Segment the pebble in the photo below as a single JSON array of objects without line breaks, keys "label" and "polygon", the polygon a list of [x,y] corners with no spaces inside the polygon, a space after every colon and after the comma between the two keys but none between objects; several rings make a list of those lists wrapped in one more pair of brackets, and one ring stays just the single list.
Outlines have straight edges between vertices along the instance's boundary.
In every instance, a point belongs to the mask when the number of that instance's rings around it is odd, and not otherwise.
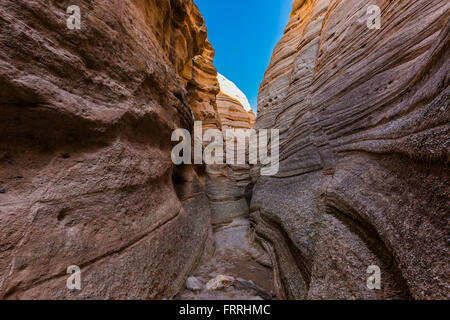
[{"label": "pebble", "polygon": [[206,285],[207,290],[212,291],[217,291],[222,290],[228,288],[233,285],[233,284],[235,280],[234,278],[229,276],[220,275],[215,278],[210,280]]},{"label": "pebble", "polygon": [[195,277],[189,277],[186,281],[186,288],[191,291],[201,291],[203,286],[201,282]]}]

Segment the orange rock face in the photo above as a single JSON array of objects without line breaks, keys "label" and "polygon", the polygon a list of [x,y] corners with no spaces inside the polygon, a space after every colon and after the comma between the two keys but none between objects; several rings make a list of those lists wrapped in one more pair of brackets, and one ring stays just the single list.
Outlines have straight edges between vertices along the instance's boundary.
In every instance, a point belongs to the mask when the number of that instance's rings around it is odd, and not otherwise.
[{"label": "orange rock face", "polygon": [[[81,10],[81,30],[69,30],[66,25],[66,1],[4,1],[0,4],[0,106],[0,298],[139,299],[170,298],[179,291],[188,273],[211,247],[210,207],[202,185],[191,166],[175,167],[171,161],[171,133],[176,128],[192,128],[194,115],[216,127],[220,124],[216,113],[215,96],[219,90],[215,70],[212,64],[213,51],[207,39],[204,21],[192,1],[125,0],[121,1],[91,0],[77,1]],[[71,291],[66,288],[67,268],[74,264],[81,268],[82,291]]]},{"label": "orange rock face", "polygon": [[[374,1],[297,1],[283,38],[276,48],[260,88],[256,128],[280,128],[280,173],[272,177],[259,177],[253,192],[251,215],[259,237],[271,255],[275,265],[279,297],[301,299],[348,298],[379,299],[415,298],[419,299],[448,298],[448,274],[449,168],[450,115],[449,104],[449,2],[444,0],[420,1],[376,1],[382,12],[380,29],[369,29],[367,9]],[[367,285],[367,270],[372,264],[381,268],[381,290],[371,290]]]}]

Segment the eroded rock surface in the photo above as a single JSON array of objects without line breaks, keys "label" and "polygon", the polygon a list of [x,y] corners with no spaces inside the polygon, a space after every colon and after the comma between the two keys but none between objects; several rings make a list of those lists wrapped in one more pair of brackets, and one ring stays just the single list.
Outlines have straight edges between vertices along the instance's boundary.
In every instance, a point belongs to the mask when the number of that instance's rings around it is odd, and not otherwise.
[{"label": "eroded rock surface", "polygon": [[253,128],[256,117],[253,112],[246,96],[234,83],[219,73],[217,77],[219,84],[220,90],[216,98],[217,100],[218,109],[220,118],[223,128],[238,129],[249,129]]},{"label": "eroded rock surface", "polygon": [[[259,244],[254,241],[254,234],[250,227],[249,216],[249,206],[246,191],[251,182],[249,165],[233,165],[225,162],[224,164],[206,165],[206,189],[211,207],[211,217],[214,233],[215,250],[212,258],[204,261],[192,274],[202,285],[202,290],[193,290],[193,286],[189,282],[176,298],[190,300],[220,300],[224,299],[251,300],[272,299],[274,295],[272,266],[268,255]],[[255,117],[245,96],[233,83],[219,74],[220,92],[217,96],[217,107],[225,140],[225,145],[230,142],[227,138],[227,131],[237,129],[249,129],[253,127]],[[248,152],[248,143],[240,149],[236,147],[235,152]],[[227,156],[227,150],[224,146],[224,161]]]},{"label": "eroded rock surface", "polygon": [[[251,205],[251,217],[259,237],[274,261],[277,290],[279,298],[302,299],[359,298],[368,299],[387,298],[446,299],[449,295],[449,157],[450,125],[449,90],[449,2],[444,0],[418,1],[376,1],[382,11],[381,28],[369,30],[367,8],[373,1],[296,0],[283,38],[276,48],[260,89],[256,128],[277,128],[281,130],[280,155],[280,173],[272,177],[257,177]],[[382,272],[382,290],[367,289],[367,267],[378,264]]]},{"label": "eroded rock surface", "polygon": [[[237,87],[234,83],[219,74],[218,79],[220,87],[220,91],[217,96],[217,106],[218,112],[222,126],[222,130],[224,138],[224,164],[207,165],[206,169],[208,174],[207,185],[208,196],[211,202],[212,216],[212,221],[214,225],[218,225],[231,222],[233,219],[241,217],[248,217],[249,213],[249,207],[245,192],[247,187],[251,183],[250,172],[250,167],[248,164],[248,155],[246,158],[247,164],[232,164],[226,161],[227,156],[226,147],[231,138],[227,135],[228,130],[241,129],[249,129],[253,128],[255,117],[245,96]],[[239,147],[235,139],[235,163],[237,159],[237,153],[248,153],[248,143]]]},{"label": "eroded rock surface", "polygon": [[[81,30],[69,30],[66,25],[68,1],[17,1],[3,0],[0,5],[0,190],[0,298],[137,299],[171,298],[183,286],[187,275],[205,254],[211,251],[210,207],[202,185],[191,166],[174,167],[171,161],[171,133],[176,128],[193,128],[193,115],[215,127],[220,126],[215,104],[215,96],[219,90],[215,69],[212,64],[213,51],[207,39],[204,21],[192,1],[181,0],[161,1],[152,0],[122,1],[90,0],[76,1],[81,9]],[[70,292],[66,287],[67,269],[71,264],[81,267],[82,290]]]}]

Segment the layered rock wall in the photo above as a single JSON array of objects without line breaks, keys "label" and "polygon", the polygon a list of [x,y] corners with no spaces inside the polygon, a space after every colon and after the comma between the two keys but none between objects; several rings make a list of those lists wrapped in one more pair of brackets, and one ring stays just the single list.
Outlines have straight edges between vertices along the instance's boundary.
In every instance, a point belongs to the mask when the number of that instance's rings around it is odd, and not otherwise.
[{"label": "layered rock wall", "polygon": [[224,129],[251,129],[254,125],[256,117],[253,112],[246,96],[234,83],[219,73],[217,77],[219,84],[220,90],[216,97],[217,101],[219,116]]},{"label": "layered rock wall", "polygon": [[[283,38],[277,46],[260,88],[256,128],[280,128],[280,172],[274,177],[257,177],[251,208],[251,217],[258,236],[272,256],[279,297],[295,299],[347,299],[414,298],[419,299],[448,298],[449,260],[449,152],[450,131],[449,88],[449,22],[450,4],[446,0],[398,1],[360,1],[296,0]],[[367,268],[372,265],[381,267],[381,290],[369,290],[367,286]],[[381,29],[369,29],[367,7],[376,4],[382,10]]]},{"label": "layered rock wall", "polygon": [[[228,223],[239,217],[248,217],[249,211],[249,206],[246,195],[246,188],[251,183],[250,174],[250,166],[246,164],[239,165],[226,163],[222,164],[208,165],[206,169],[208,174],[207,185],[207,191],[211,204],[213,224],[217,226]],[[237,129],[249,129],[253,128],[255,117],[245,96],[233,83],[221,75],[217,75],[221,89],[217,97],[217,104],[219,116],[221,121],[224,138],[224,163],[227,156],[226,151],[226,146],[229,142],[227,138],[227,131]],[[248,143],[238,149],[239,145],[235,147],[235,155],[239,152],[244,153],[248,152]]]},{"label": "layered rock wall", "polygon": [[[0,5],[0,185],[0,298],[137,299],[170,298],[178,292],[186,277],[205,253],[211,250],[210,206],[202,185],[191,165],[176,167],[171,162],[171,132],[177,128],[193,128],[193,116],[206,122],[212,127],[220,127],[214,98],[219,89],[212,63],[213,51],[208,41],[203,19],[191,0],[123,0],[119,1],[93,0],[76,1],[81,10],[81,30],[68,30],[66,9],[74,3],[67,1],[17,1],[3,0]],[[70,292],[66,286],[67,268],[74,264],[81,268],[82,290]]]}]

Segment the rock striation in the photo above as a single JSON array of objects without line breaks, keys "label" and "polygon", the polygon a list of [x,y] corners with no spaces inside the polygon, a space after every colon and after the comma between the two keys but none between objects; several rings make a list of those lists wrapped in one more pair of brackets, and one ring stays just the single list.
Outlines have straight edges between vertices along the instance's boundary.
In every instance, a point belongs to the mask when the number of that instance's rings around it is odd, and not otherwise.
[{"label": "rock striation", "polygon": [[256,116],[253,112],[246,96],[235,84],[222,75],[218,74],[217,78],[220,86],[220,91],[216,96],[219,114],[222,125],[225,130],[227,128],[232,129],[251,129],[254,125]]},{"label": "rock striation", "polygon": [[[175,298],[182,300],[260,300],[265,299],[270,300],[274,297],[273,282],[273,272],[269,256],[258,243],[254,242],[254,233],[251,229],[249,219],[249,197],[248,193],[250,182],[250,165],[234,165],[224,162],[224,164],[205,165],[206,177],[206,191],[210,202],[215,250],[210,259],[205,259],[191,274],[186,282],[185,287]],[[224,160],[226,159],[230,140],[227,136],[228,132],[237,129],[250,129],[253,125],[255,117],[245,96],[233,82],[218,74],[220,91],[217,97],[217,107],[221,123],[222,133],[225,137]],[[248,152],[248,143],[240,149],[235,147],[235,151]]]},{"label": "rock striation", "polygon": [[[178,127],[192,129],[194,117],[215,128],[221,128],[214,97],[220,91],[212,61],[214,52],[207,38],[206,28],[197,8],[191,0],[125,0],[121,1],[89,0],[76,1],[81,10],[81,30],[72,30],[66,27],[68,1],[21,1],[3,0],[0,5],[0,124],[0,298],[17,299],[152,299],[173,297],[184,284],[187,276],[202,258],[211,252],[212,245],[209,201],[198,176],[191,166],[175,167],[171,161],[171,132]],[[66,269],[74,264],[81,268],[82,291],[68,290]]]},{"label": "rock striation", "polygon": [[[212,221],[214,225],[219,225],[224,223],[228,223],[239,217],[248,217],[249,213],[249,205],[246,198],[246,187],[251,183],[250,174],[250,166],[247,164],[243,165],[223,164],[214,164],[206,167],[208,177],[207,182],[207,190],[208,196],[211,202],[212,216]],[[224,160],[226,159],[227,131],[237,129],[251,129],[255,120],[255,116],[251,110],[250,106],[246,97],[237,87],[234,83],[219,74],[218,79],[220,87],[220,91],[217,96],[217,106],[225,141],[224,154]],[[248,152],[248,143],[245,150],[238,150],[235,147],[235,152]]]},{"label": "rock striation", "polygon": [[[450,3],[444,0],[420,1],[376,1],[382,12],[380,29],[367,28],[368,10],[373,1],[296,0],[284,36],[277,46],[260,88],[256,128],[280,128],[280,173],[271,177],[254,176],[255,185],[251,207],[251,219],[261,242],[270,254],[275,268],[275,280],[279,298],[302,299],[447,299],[449,294],[449,160],[450,140],[449,79]],[[381,290],[368,290],[367,270],[372,264],[381,268]]]}]

